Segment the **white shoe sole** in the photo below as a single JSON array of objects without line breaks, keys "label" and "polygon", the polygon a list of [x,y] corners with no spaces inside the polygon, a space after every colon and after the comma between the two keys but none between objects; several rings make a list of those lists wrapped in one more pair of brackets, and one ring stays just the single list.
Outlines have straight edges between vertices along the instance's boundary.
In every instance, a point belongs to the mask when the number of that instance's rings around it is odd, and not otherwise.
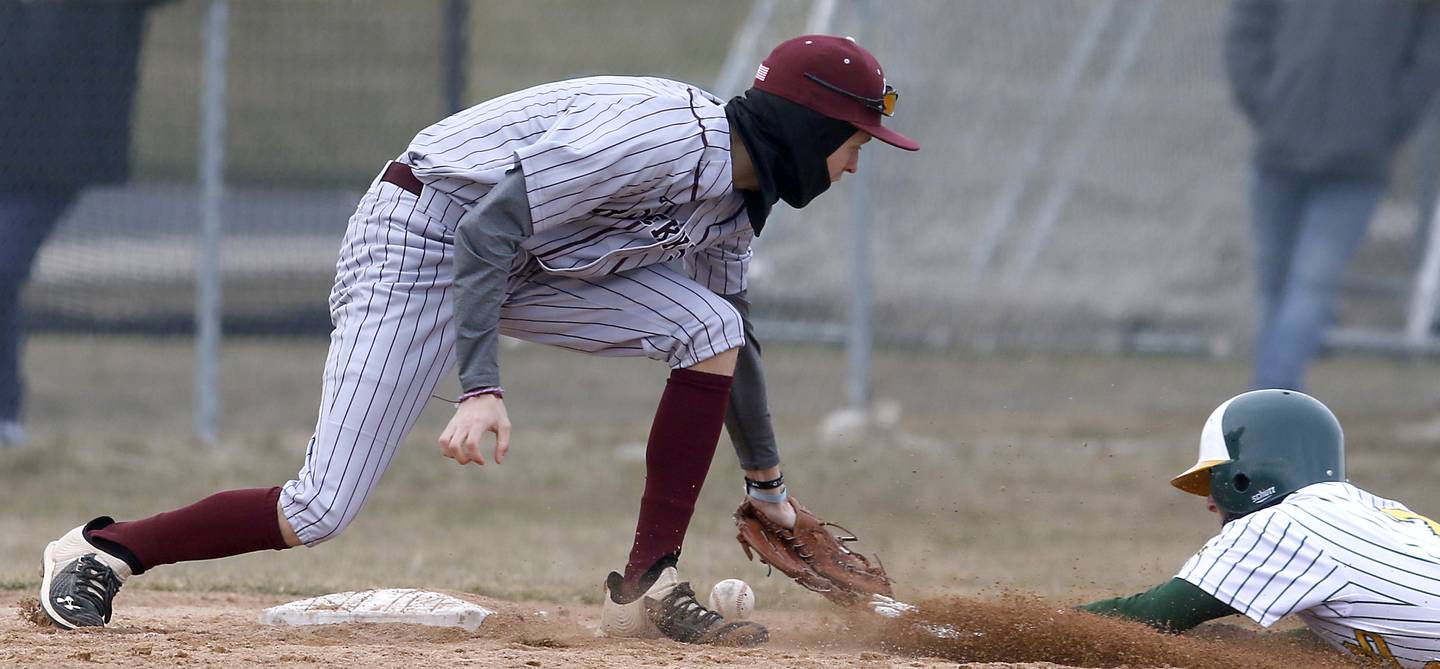
[{"label": "white shoe sole", "polygon": [[668,567],[662,571],[648,591],[629,604],[617,604],[611,599],[608,585],[605,591],[605,597],[602,613],[600,633],[604,636],[624,638],[659,638],[663,636],[650,618],[644,604],[646,597],[661,599],[679,582],[678,573],[674,567]]},{"label": "white shoe sole", "polygon": [[602,636],[617,638],[658,638],[662,635],[650,620],[644,606],[642,597],[631,603],[622,605],[613,602],[607,589],[605,596],[600,631]]},{"label": "white shoe sole", "polygon": [[55,611],[52,605],[50,596],[52,581],[56,565],[52,554],[59,544],[58,540],[48,544],[44,552],[43,575],[39,598],[41,606],[53,624],[66,629],[76,629],[77,626],[69,623]]}]

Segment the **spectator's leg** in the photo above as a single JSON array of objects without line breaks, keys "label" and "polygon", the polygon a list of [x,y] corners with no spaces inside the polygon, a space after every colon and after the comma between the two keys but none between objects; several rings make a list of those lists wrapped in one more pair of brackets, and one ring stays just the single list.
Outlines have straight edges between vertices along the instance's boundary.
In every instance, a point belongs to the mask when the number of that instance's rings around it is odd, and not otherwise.
[{"label": "spectator's leg", "polygon": [[1289,274],[1283,292],[1285,297],[1274,317],[1273,337],[1267,341],[1267,377],[1257,377],[1269,386],[1303,389],[1307,367],[1320,349],[1339,282],[1354,252],[1363,241],[1371,217],[1386,186],[1382,180],[1328,179],[1314,183],[1305,204]]},{"label": "spectator's leg", "polygon": [[23,339],[20,303],[23,289],[30,276],[33,263],[40,247],[74,197],[70,191],[52,192],[0,193],[0,246],[0,442],[19,437],[23,389],[20,362]]},{"label": "spectator's leg", "polygon": [[1256,388],[1269,387],[1274,383],[1272,341],[1276,337],[1275,317],[1285,299],[1283,292],[1290,270],[1306,192],[1305,178],[1300,175],[1256,166],[1252,174],[1251,194],[1255,268],[1257,285],[1254,354],[1251,385]]}]

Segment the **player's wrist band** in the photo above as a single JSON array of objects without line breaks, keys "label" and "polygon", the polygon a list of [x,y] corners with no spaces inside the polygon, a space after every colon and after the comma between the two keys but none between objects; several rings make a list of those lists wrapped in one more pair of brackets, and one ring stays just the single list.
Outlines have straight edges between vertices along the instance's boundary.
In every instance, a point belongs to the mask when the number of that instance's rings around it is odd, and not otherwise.
[{"label": "player's wrist band", "polygon": [[785,485],[783,474],[774,479],[765,481],[757,481],[745,476],[745,494],[753,499],[773,503],[784,503],[788,497],[788,491]]},{"label": "player's wrist band", "polygon": [[785,484],[783,474],[774,479],[765,481],[757,481],[745,476],[745,483],[747,490],[752,489],[771,490],[783,487]]},{"label": "player's wrist band", "polygon": [[466,392],[460,395],[456,402],[457,404],[471,398],[487,395],[492,395],[499,399],[503,399],[503,388],[499,386],[489,386],[480,388]]}]

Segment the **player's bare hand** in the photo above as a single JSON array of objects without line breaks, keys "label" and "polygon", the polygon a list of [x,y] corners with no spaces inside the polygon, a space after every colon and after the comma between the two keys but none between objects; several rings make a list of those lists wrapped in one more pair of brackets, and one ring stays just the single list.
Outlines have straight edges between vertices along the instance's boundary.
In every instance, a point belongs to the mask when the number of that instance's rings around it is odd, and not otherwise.
[{"label": "player's bare hand", "polygon": [[464,400],[458,406],[456,412],[438,439],[442,454],[462,465],[472,463],[484,465],[485,461],[482,452],[483,442],[487,433],[495,434],[494,462],[501,465],[508,451],[511,425],[502,399],[493,395],[482,395]]}]

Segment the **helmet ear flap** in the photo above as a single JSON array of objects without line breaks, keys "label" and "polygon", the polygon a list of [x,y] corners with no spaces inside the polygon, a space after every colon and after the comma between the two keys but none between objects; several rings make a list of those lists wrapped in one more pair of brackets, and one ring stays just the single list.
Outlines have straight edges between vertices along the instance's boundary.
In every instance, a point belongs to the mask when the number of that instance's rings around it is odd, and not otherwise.
[{"label": "helmet ear flap", "polygon": [[1248,476],[1243,473],[1236,472],[1231,479],[1231,484],[1234,490],[1238,492],[1245,492],[1250,487],[1250,480]]}]

